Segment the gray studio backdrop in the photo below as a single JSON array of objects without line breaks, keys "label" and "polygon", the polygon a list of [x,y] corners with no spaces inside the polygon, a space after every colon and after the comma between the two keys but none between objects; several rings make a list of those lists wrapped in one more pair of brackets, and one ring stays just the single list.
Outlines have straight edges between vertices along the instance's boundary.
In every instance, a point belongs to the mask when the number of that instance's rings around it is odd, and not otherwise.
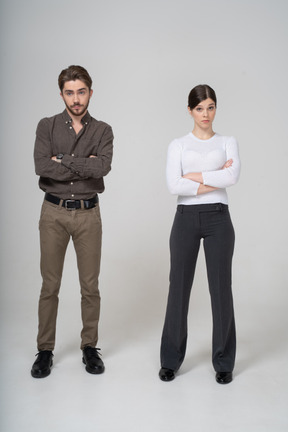
[{"label": "gray studio backdrop", "polygon": [[[287,194],[286,190],[287,144],[287,4],[285,0],[204,0],[196,2],[190,0],[102,1],[48,0],[1,0],[1,298],[2,347],[15,344],[34,354],[37,322],[37,304],[40,286],[38,230],[38,220],[43,194],[38,188],[33,161],[35,130],[39,119],[64,110],[56,82],[59,72],[70,64],[80,64],[87,68],[94,80],[94,92],[89,109],[92,115],[111,124],[115,135],[115,151],[112,171],[106,179],[106,191],[100,198],[104,232],[101,276],[102,312],[100,334],[102,347],[131,344],[134,338],[160,338],[167,294],[169,265],[168,238],[175,211],[176,198],[169,195],[165,181],[166,152],[170,141],[191,131],[193,125],[186,109],[188,92],[195,84],[208,83],[215,89],[218,97],[218,111],[214,126],[218,133],[236,136],[239,142],[243,169],[239,184],[229,190],[231,211],[237,236],[234,264],[234,292],[239,338],[247,342],[247,358],[266,349],[280,349],[287,327]],[[79,344],[80,320],[79,286],[73,247],[69,245],[61,293],[57,339],[58,349],[68,344],[76,348]],[[210,331],[210,311],[204,259],[201,252],[192,298],[190,319]]]}]

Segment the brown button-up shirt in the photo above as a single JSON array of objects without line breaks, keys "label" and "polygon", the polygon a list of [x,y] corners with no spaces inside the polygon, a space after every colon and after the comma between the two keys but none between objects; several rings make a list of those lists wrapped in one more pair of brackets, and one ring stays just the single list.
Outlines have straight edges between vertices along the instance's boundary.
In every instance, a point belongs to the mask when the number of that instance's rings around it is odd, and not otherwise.
[{"label": "brown button-up shirt", "polygon": [[[82,119],[83,127],[77,135],[72,126],[72,121],[66,109],[62,113],[49,118],[45,118],[40,121],[37,128],[34,152],[34,157],[36,174],[40,176],[39,183],[39,187],[45,192],[49,193],[62,199],[88,199],[104,191],[104,183],[103,178],[111,169],[111,165],[113,150],[113,133],[111,127],[105,123],[92,118],[88,111]],[[60,164],[50,159],[55,156],[62,153],[64,156]],[[96,156],[95,158],[89,158],[90,154]]]}]

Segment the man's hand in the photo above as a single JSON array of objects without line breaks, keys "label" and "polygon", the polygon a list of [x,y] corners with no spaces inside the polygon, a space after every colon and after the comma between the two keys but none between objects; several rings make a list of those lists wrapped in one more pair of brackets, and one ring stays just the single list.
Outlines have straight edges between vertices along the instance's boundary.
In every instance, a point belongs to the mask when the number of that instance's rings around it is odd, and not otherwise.
[{"label": "man's hand", "polygon": [[[57,159],[57,156],[52,156],[51,159],[52,160],[58,163],[61,163],[61,159]],[[89,158],[96,158],[98,157],[94,155],[90,155]]]},{"label": "man's hand", "polygon": [[56,156],[52,156],[51,159],[52,160],[58,163],[61,163],[61,159],[57,159],[57,157]]}]

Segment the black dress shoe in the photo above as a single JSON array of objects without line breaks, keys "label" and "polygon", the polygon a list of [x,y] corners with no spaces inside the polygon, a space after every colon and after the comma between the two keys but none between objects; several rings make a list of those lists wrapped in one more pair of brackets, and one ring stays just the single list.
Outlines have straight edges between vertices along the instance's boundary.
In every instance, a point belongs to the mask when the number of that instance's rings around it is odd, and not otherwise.
[{"label": "black dress shoe", "polygon": [[216,375],[216,381],[220,384],[227,384],[231,382],[233,378],[233,376],[232,372],[217,372]]},{"label": "black dress shoe", "polygon": [[171,381],[175,378],[175,374],[174,370],[167,368],[162,367],[159,372],[159,376],[162,381],[167,381],[165,382]]},{"label": "black dress shoe", "polygon": [[83,362],[86,366],[86,371],[93,374],[99,374],[103,373],[105,369],[103,361],[100,358],[98,353],[99,349],[88,346],[85,346],[83,350],[83,356],[82,360]]},{"label": "black dress shoe", "polygon": [[53,355],[52,351],[46,350],[39,351],[39,353],[35,355],[37,355],[37,359],[34,363],[31,370],[31,375],[35,378],[43,378],[49,375],[51,371],[51,367],[53,364],[53,360],[52,362]]}]

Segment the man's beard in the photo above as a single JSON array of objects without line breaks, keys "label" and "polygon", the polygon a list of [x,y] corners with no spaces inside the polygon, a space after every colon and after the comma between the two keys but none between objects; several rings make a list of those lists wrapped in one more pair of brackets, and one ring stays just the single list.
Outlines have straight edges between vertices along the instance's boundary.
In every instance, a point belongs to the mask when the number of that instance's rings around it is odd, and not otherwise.
[{"label": "man's beard", "polygon": [[[69,113],[75,116],[79,116],[83,115],[88,108],[89,104],[89,100],[88,102],[85,106],[83,105],[77,104],[79,105],[74,105],[71,107],[66,104],[66,101],[65,104]],[[76,106],[80,108],[78,111],[74,111],[73,108],[75,106]]]}]

